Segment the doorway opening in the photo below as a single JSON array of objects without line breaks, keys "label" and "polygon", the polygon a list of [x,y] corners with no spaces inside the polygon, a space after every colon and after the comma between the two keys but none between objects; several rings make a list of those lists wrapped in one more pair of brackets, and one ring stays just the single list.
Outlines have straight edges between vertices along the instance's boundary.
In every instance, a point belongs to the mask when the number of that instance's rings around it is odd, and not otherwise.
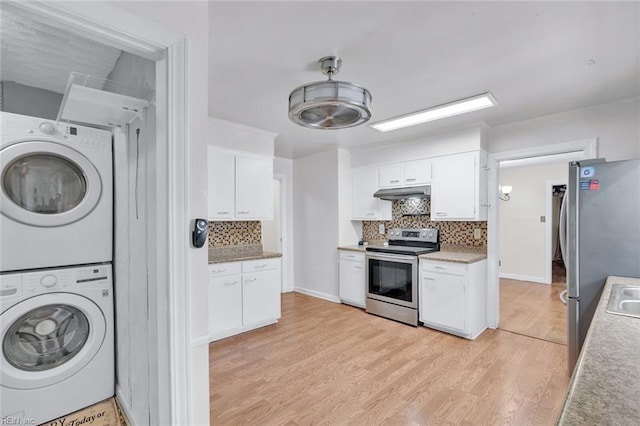
[{"label": "doorway opening", "polygon": [[[488,310],[490,326],[566,345],[566,308],[559,298],[563,286],[547,285],[552,283],[553,208],[551,183],[560,185],[567,182],[569,161],[597,157],[597,139],[589,139],[490,155],[489,191],[490,203],[498,208],[489,209],[488,228]],[[566,170],[555,176],[546,174],[543,169],[555,163]],[[500,199],[498,188],[502,185],[513,186],[508,201]],[[554,321],[547,321],[552,314]]]},{"label": "doorway opening", "polygon": [[293,291],[289,268],[291,257],[289,251],[289,243],[287,233],[288,225],[287,206],[286,202],[288,189],[286,175],[275,173],[273,181],[273,220],[261,221],[263,251],[282,253],[281,262],[281,268],[282,272],[281,281],[281,293]]}]

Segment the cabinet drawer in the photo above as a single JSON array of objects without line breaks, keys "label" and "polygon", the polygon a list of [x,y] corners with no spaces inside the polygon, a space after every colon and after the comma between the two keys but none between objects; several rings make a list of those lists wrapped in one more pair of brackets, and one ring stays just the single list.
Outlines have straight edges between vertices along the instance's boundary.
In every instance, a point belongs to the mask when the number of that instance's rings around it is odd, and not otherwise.
[{"label": "cabinet drawer", "polygon": [[364,262],[365,258],[365,254],[363,253],[356,252],[343,250],[340,250],[340,260],[346,260],[360,262]]},{"label": "cabinet drawer", "polygon": [[274,258],[272,259],[259,259],[250,261],[246,261],[242,262],[242,273],[252,272],[256,272],[266,270],[280,269],[280,258]]},{"label": "cabinet drawer", "polygon": [[231,262],[229,263],[224,263],[212,264],[208,265],[209,277],[220,276],[224,275],[237,274],[241,273],[241,266],[240,262]]},{"label": "cabinet drawer", "polygon": [[468,265],[454,262],[438,261],[424,260],[420,260],[420,270],[424,272],[433,272],[451,274],[461,275],[465,275],[467,270],[467,266]]}]

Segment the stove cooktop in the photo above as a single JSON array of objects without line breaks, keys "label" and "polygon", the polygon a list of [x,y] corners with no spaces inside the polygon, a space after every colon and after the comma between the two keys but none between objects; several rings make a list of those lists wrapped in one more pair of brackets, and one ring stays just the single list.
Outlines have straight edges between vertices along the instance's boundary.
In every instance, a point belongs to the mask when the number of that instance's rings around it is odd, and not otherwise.
[{"label": "stove cooktop", "polygon": [[439,248],[414,247],[406,246],[398,246],[390,245],[388,246],[383,246],[367,247],[366,251],[378,252],[383,253],[394,254],[413,255],[417,256],[433,252],[439,251]]}]

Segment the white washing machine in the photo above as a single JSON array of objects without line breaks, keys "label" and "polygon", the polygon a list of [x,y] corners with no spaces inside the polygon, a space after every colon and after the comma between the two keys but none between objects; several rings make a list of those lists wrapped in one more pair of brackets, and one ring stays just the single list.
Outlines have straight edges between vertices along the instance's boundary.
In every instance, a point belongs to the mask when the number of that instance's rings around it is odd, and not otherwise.
[{"label": "white washing machine", "polygon": [[0,164],[0,227],[2,234],[0,245],[0,268],[2,272],[71,265],[77,265],[112,261],[113,199],[112,135],[109,131],[55,122],[43,119],[1,112]]},{"label": "white washing machine", "polygon": [[74,267],[5,274],[0,274],[0,327],[2,347],[0,362],[0,416],[17,424],[40,424],[73,412],[113,396],[115,392],[114,351],[114,321],[112,275],[111,263],[81,267]]}]

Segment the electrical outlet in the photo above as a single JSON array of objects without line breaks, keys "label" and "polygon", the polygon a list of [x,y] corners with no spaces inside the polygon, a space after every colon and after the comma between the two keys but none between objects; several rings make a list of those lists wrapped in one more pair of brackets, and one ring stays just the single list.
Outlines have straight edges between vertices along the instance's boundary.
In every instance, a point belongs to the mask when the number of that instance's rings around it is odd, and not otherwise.
[{"label": "electrical outlet", "polygon": [[474,239],[476,240],[480,240],[482,235],[481,230],[481,228],[475,228],[474,231]]},{"label": "electrical outlet", "polygon": [[385,234],[385,227],[384,223],[380,223],[378,227],[379,228],[378,231],[379,229],[379,234]]}]

